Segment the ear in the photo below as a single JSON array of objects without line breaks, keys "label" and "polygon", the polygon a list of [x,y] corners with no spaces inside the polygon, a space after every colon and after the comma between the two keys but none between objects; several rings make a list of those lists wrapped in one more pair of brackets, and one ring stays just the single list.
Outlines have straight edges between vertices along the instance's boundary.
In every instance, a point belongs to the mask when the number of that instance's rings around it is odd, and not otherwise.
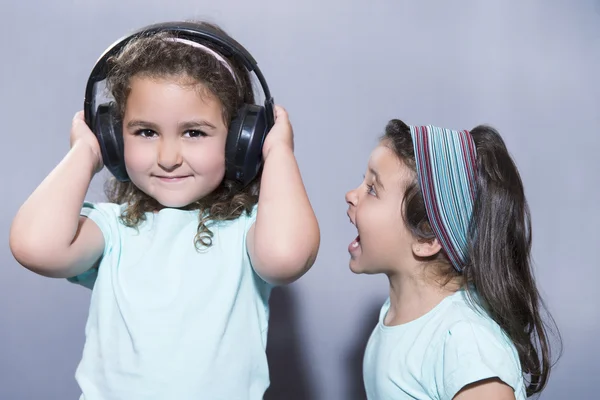
[{"label": "ear", "polygon": [[438,240],[435,238],[430,241],[417,241],[412,244],[412,250],[414,255],[419,258],[427,258],[431,257],[435,255],[442,250],[442,248]]}]

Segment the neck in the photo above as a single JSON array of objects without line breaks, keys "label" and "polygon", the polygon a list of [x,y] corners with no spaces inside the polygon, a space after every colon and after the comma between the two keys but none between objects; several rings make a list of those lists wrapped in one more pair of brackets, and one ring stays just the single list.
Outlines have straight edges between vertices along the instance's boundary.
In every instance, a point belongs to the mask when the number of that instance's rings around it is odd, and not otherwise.
[{"label": "neck", "polygon": [[414,274],[400,273],[388,274],[390,286],[390,307],[386,316],[384,323],[391,326],[407,323],[424,315],[430,311],[442,301],[446,297],[456,292],[460,286],[457,282],[452,281],[445,285],[441,285],[434,280],[428,277],[423,273]]}]

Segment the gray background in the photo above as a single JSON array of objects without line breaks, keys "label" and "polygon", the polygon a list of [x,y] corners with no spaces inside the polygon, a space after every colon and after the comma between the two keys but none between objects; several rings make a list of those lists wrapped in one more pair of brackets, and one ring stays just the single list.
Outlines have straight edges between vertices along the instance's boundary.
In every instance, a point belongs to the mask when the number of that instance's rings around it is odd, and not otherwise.
[{"label": "gray background", "polygon": [[[322,247],[315,267],[297,283],[274,293],[269,349],[273,383],[269,399],[362,399],[361,354],[379,308],[388,291],[384,276],[355,276],[347,269],[347,246],[356,233],[345,215],[344,193],[359,183],[369,154],[388,119],[396,117],[413,124],[430,124],[469,129],[480,123],[492,123],[503,135],[522,173],[534,221],[534,256],[539,286],[563,334],[564,352],[542,399],[595,399],[599,353],[600,305],[596,292],[600,276],[598,256],[600,215],[599,163],[600,89],[600,2],[593,0],[382,1],[310,0],[291,2],[268,0],[172,1],[108,0],[5,1],[0,7],[0,112],[2,116],[0,239],[0,399],[76,399],[79,393],[73,375],[82,350],[84,328],[90,292],[65,281],[39,277],[17,265],[8,248],[9,225],[18,207],[67,152],[71,117],[81,107],[87,74],[102,51],[121,35],[146,24],[171,19],[206,18],[218,23],[248,48],[259,61],[277,101],[288,109],[295,129],[296,154],[322,230]],[[94,180],[88,198],[102,199],[102,179]]]}]

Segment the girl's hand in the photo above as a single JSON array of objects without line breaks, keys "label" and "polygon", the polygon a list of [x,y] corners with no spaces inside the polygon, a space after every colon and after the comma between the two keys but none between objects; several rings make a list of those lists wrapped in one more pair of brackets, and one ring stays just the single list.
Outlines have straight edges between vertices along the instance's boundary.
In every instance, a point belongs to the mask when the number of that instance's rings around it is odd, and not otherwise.
[{"label": "girl's hand", "polygon": [[103,165],[102,155],[98,141],[96,137],[85,122],[83,111],[79,111],[73,118],[70,136],[70,143],[71,149],[76,146],[86,146],[90,151],[90,153],[94,159],[93,161],[94,169],[94,173],[98,172],[102,169]]},{"label": "girl's hand", "polygon": [[270,151],[274,148],[282,146],[293,151],[294,147],[293,138],[293,130],[286,111],[283,107],[275,105],[275,123],[265,138],[262,151],[263,151],[263,158],[266,159]]}]

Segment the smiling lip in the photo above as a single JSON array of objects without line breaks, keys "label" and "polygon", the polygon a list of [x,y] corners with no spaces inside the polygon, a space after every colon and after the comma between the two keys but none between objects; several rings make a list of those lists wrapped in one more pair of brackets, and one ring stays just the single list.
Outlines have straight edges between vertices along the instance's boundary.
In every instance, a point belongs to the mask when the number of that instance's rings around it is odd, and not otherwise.
[{"label": "smiling lip", "polygon": [[185,175],[187,176],[155,176],[155,177],[164,182],[171,183],[181,182],[182,181],[189,177],[189,175]]}]

